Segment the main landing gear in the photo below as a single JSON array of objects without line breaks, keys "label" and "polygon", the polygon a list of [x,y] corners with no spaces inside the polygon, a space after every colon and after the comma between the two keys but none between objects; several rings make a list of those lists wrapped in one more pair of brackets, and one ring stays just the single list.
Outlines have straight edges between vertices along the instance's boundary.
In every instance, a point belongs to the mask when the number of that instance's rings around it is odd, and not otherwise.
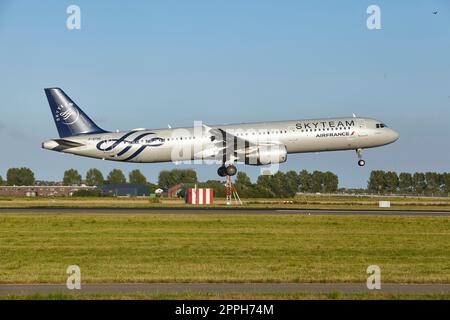
[{"label": "main landing gear", "polygon": [[218,175],[222,177],[229,176],[233,176],[237,173],[237,169],[236,166],[232,165],[227,166],[223,165],[224,166],[219,167],[218,172],[217,170]]},{"label": "main landing gear", "polygon": [[356,151],[359,161],[358,159],[358,164],[361,168],[362,167],[365,165],[365,160],[362,159],[362,149],[357,149]]}]

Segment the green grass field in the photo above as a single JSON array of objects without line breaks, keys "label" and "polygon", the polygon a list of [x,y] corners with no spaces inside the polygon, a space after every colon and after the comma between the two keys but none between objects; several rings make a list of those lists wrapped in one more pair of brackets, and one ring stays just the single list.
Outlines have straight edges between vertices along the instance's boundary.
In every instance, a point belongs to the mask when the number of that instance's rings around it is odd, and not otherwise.
[{"label": "green grass field", "polygon": [[66,267],[73,264],[80,265],[83,283],[110,282],[366,282],[366,267],[373,264],[381,266],[382,282],[411,283],[450,283],[450,217],[442,216],[338,216],[218,214],[147,214],[143,215],[121,214],[107,215],[77,214],[13,214],[3,213],[0,217],[0,283],[66,283]]}]

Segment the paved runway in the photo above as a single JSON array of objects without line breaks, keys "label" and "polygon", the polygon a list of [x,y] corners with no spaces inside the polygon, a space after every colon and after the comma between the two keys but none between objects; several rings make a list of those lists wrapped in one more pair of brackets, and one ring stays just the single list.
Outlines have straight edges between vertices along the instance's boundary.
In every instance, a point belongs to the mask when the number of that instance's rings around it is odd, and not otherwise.
[{"label": "paved runway", "polygon": [[319,283],[315,284],[307,283],[194,283],[151,283],[149,284],[82,284],[80,290],[68,290],[65,285],[38,284],[34,285],[0,285],[0,296],[15,295],[52,294],[58,293],[73,294],[113,294],[122,295],[145,294],[175,294],[198,293],[202,294],[209,293],[332,293],[336,292],[347,293],[363,293],[372,292],[396,294],[450,294],[450,284],[382,284],[380,290],[368,290],[365,284],[350,283],[348,284],[335,284]]},{"label": "paved runway", "polygon": [[172,214],[271,214],[275,215],[286,214],[313,215],[387,215],[420,216],[450,216],[450,211],[429,211],[407,210],[343,210],[321,209],[295,209],[277,208],[273,209],[257,208],[199,208],[191,207],[175,208],[171,207],[153,208],[78,208],[56,207],[37,207],[33,208],[0,208],[0,214],[9,213],[47,213],[70,214],[153,214],[157,213]]}]

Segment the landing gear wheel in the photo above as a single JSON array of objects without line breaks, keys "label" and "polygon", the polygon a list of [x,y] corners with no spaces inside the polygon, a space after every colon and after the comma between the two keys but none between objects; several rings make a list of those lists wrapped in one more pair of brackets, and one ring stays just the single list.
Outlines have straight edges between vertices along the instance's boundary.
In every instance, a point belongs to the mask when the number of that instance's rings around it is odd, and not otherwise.
[{"label": "landing gear wheel", "polygon": [[362,149],[360,148],[356,150],[357,155],[359,160],[358,163],[359,166],[362,167],[365,165],[365,161],[362,158]]},{"label": "landing gear wheel", "polygon": [[217,171],[217,172],[220,177],[224,177],[227,176],[227,168],[225,166],[221,166]]},{"label": "landing gear wheel", "polygon": [[236,166],[232,165],[230,165],[227,167],[226,168],[227,175],[232,176],[233,176],[237,173],[237,169]]}]

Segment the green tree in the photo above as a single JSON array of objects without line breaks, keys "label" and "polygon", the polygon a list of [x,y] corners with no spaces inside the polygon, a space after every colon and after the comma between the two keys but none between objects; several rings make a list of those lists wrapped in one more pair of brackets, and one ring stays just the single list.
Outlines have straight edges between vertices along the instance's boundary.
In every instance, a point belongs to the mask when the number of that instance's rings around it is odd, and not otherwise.
[{"label": "green tree", "polygon": [[197,175],[194,169],[185,169],[187,170],[179,169],[174,169],[169,171],[165,170],[160,172],[158,179],[158,185],[162,188],[167,189],[177,184],[182,183],[189,184],[193,184],[197,178]]},{"label": "green tree", "polygon": [[426,184],[425,174],[423,173],[416,172],[413,176],[413,181],[414,191],[415,193],[420,195],[424,193],[425,190],[427,185]]},{"label": "green tree", "polygon": [[439,193],[441,185],[441,176],[439,173],[433,172],[426,172],[425,174],[426,186],[425,190],[427,194],[431,195],[435,195]]},{"label": "green tree", "polygon": [[107,178],[107,184],[124,184],[126,183],[126,179],[124,174],[123,174],[122,170],[118,169],[113,169],[109,174]]},{"label": "green tree", "polygon": [[373,193],[381,194],[385,192],[386,191],[385,178],[386,173],[384,171],[380,170],[373,170],[370,175],[369,181],[368,184],[368,190]]},{"label": "green tree", "polygon": [[145,176],[137,169],[135,169],[129,173],[129,183],[134,184],[147,185],[148,183],[148,182]]},{"label": "green tree", "polygon": [[295,171],[291,170],[292,171],[288,171],[285,175],[286,192],[288,197],[294,197],[299,190],[299,177]]},{"label": "green tree", "polygon": [[74,169],[70,169],[70,170],[65,171],[63,180],[63,184],[66,186],[72,186],[81,185],[82,180],[82,176],[78,173],[78,171]]},{"label": "green tree", "polygon": [[275,196],[271,188],[271,176],[269,175],[259,175],[257,179],[256,188],[255,192],[256,192],[260,195],[262,195],[260,197],[270,198]]},{"label": "green tree", "polygon": [[339,183],[339,180],[337,175],[329,171],[328,171],[323,174],[323,185],[324,189],[323,191],[327,193],[333,193],[337,192]]},{"label": "green tree", "polygon": [[298,179],[296,172],[289,172],[286,174],[280,171],[279,171],[273,175],[261,175],[258,177],[256,185],[253,185],[253,191],[252,193],[254,197],[279,197],[283,198],[292,197],[296,194],[298,187],[297,183]]},{"label": "green tree", "polygon": [[413,178],[411,174],[412,173],[408,173],[402,172],[399,176],[399,188],[401,193],[404,194],[410,194],[413,189]]},{"label": "green tree", "polygon": [[311,192],[317,193],[319,192],[323,192],[323,173],[317,170],[313,172],[311,176]]},{"label": "green tree", "polygon": [[241,171],[237,173],[237,178],[236,176],[235,184],[238,194],[243,198],[251,198],[255,197],[255,188],[247,174]]},{"label": "green tree", "polygon": [[170,188],[170,187],[175,185],[174,182],[173,175],[172,177],[171,171],[165,170],[164,170],[159,173],[158,182],[158,184],[161,188],[166,189]]},{"label": "green tree", "polygon": [[302,192],[312,192],[312,178],[310,173],[306,170],[302,170],[299,174],[298,176],[299,186],[299,191]]},{"label": "green tree", "polygon": [[105,183],[103,174],[102,173],[100,170],[93,168],[89,170],[88,170],[86,174],[86,184],[89,186],[97,186],[102,185]]},{"label": "green tree", "polygon": [[4,183],[2,176],[0,176],[0,185],[1,187]]},{"label": "green tree", "polygon": [[280,171],[279,171],[273,175],[269,176],[269,190],[273,193],[275,197],[283,197],[283,190],[284,174]]},{"label": "green tree", "polygon": [[399,179],[397,173],[392,171],[390,171],[385,174],[384,179],[385,188],[385,192],[390,193],[396,193],[398,189],[399,181]]},{"label": "green tree", "polygon": [[255,189],[253,197],[256,198],[273,198],[274,196],[274,194],[268,189],[264,187],[257,184],[255,185]]},{"label": "green tree", "polygon": [[202,188],[210,188],[214,190],[214,197],[225,197],[226,195],[226,189],[225,185],[222,181],[214,180],[209,180],[203,183],[199,183],[199,187]]},{"label": "green tree", "polygon": [[442,176],[442,185],[441,190],[449,196],[450,196],[450,173],[443,173]]},{"label": "green tree", "polygon": [[31,169],[22,167],[24,168],[12,168],[8,170],[7,175],[7,184],[11,186],[31,186],[35,184],[35,179],[33,171]]}]

